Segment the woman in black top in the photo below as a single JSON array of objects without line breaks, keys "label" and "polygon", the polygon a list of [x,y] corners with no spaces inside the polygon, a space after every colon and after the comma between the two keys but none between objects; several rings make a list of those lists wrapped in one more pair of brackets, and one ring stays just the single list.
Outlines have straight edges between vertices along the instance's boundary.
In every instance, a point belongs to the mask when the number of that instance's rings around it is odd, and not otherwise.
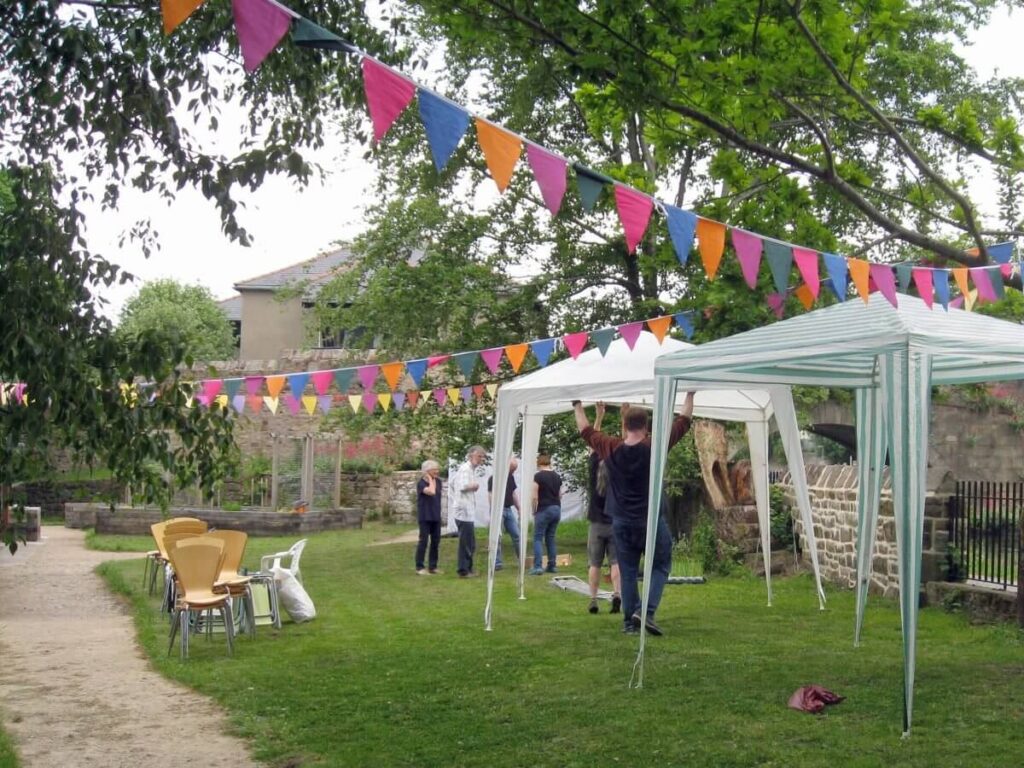
[{"label": "woman in black top", "polygon": [[[530,572],[533,575],[557,572],[556,563],[557,552],[555,534],[561,515],[562,480],[558,474],[551,469],[549,456],[542,454],[537,459],[538,470],[534,477],[534,506],[535,512],[534,525],[534,565]],[[546,546],[548,559],[546,569],[542,568],[542,541]]]},{"label": "woman in black top", "polygon": [[[439,477],[439,464],[431,459],[422,463],[423,475],[417,483],[417,515],[419,526],[419,538],[415,558],[416,571],[419,575],[438,574],[437,566],[441,519],[442,482]],[[424,556],[427,550],[429,538],[429,570],[424,568]]]}]

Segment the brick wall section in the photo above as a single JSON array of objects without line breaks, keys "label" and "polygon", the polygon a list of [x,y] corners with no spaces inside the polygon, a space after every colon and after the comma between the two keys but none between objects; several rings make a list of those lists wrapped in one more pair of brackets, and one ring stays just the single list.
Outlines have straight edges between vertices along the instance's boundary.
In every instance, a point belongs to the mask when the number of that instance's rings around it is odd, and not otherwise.
[{"label": "brick wall section", "polygon": [[103,499],[121,499],[122,491],[120,485],[115,480],[91,480],[55,483],[46,482],[28,483],[19,486],[18,490],[25,494],[27,504],[40,507],[44,516],[63,516],[65,502],[93,501]]},{"label": "brick wall section", "polygon": [[[217,509],[190,509],[186,508],[169,510],[166,516],[158,510],[146,510],[121,507],[112,510],[108,507],[91,509],[97,533],[112,534],[149,535],[151,525],[168,517],[185,516],[198,518],[208,523],[211,527],[244,531],[251,535],[280,536],[292,535],[299,536],[320,531],[361,528],[363,515],[361,510],[349,508],[308,512],[304,514],[295,514],[256,510],[229,512]],[[81,520],[80,510],[68,509],[66,520]],[[85,505],[68,505],[74,507]]]},{"label": "brick wall section", "polygon": [[[815,534],[818,545],[818,557],[823,579],[851,589],[856,585],[857,465],[809,465],[807,472]],[[945,573],[948,538],[948,496],[952,493],[951,478],[945,471],[930,472],[925,505],[922,556],[922,584],[943,579]],[[889,473],[887,468],[884,475],[869,592],[898,598],[898,567],[894,517]],[[802,524],[795,512],[795,497],[788,472],[781,481],[787,501],[794,510],[794,526],[804,553],[808,551],[807,540]]]}]

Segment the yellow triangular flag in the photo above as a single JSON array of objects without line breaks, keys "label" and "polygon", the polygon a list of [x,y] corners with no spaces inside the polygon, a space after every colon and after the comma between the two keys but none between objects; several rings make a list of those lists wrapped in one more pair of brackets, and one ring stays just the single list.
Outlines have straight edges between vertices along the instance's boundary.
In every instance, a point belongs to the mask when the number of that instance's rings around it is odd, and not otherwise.
[{"label": "yellow triangular flag", "polygon": [[420,390],[420,397],[417,405],[417,409],[422,407],[428,402],[432,395],[432,390]]},{"label": "yellow triangular flag", "polygon": [[161,7],[163,18],[164,35],[169,35],[179,25],[190,16],[193,11],[204,1],[202,0],[161,0]]},{"label": "yellow triangular flag", "polygon": [[647,320],[647,325],[650,330],[655,336],[661,345],[673,320],[672,316],[663,316]]},{"label": "yellow triangular flag", "polygon": [[977,299],[977,290],[971,290],[966,294],[964,294],[964,308],[967,312],[972,311]]},{"label": "yellow triangular flag", "polygon": [[229,402],[228,398],[226,394],[220,394],[215,398],[215,402],[223,409],[227,409]]},{"label": "yellow triangular flag", "polygon": [[460,399],[461,393],[460,389],[455,387],[451,387],[446,390],[448,398],[448,402],[453,406],[457,405]]},{"label": "yellow triangular flag", "polygon": [[383,411],[387,412],[392,402],[392,397],[391,393],[380,393],[377,398],[380,405]]},{"label": "yellow triangular flag", "polygon": [[381,371],[389,387],[392,391],[397,389],[402,372],[404,368],[404,363],[400,362],[394,362],[381,365]]},{"label": "yellow triangular flag", "polygon": [[868,304],[869,298],[869,286],[870,264],[864,260],[848,257],[847,261],[849,274],[859,294],[864,302]]},{"label": "yellow triangular flag", "polygon": [[317,397],[314,395],[305,395],[301,398],[304,408],[309,415],[313,415],[318,403]]},{"label": "yellow triangular flag", "polygon": [[486,386],[487,391],[490,396],[492,400],[495,399],[497,390],[499,385],[495,383],[491,383]]},{"label": "yellow triangular flag", "polygon": [[491,123],[480,118],[475,118],[478,141],[485,158],[488,168],[500,191],[504,192],[510,182],[515,167],[521,153],[522,142],[519,137]]},{"label": "yellow triangular flag", "polygon": [[186,408],[192,408],[195,403],[195,399],[194,395],[189,395],[186,397],[185,404]]},{"label": "yellow triangular flag", "polygon": [[362,395],[348,395],[348,400],[352,409],[354,413],[358,412],[362,399]]},{"label": "yellow triangular flag", "polygon": [[513,372],[518,373],[523,362],[526,354],[529,348],[529,344],[525,343],[508,345],[504,348],[507,357],[511,365]]},{"label": "yellow triangular flag", "polygon": [[273,414],[276,414],[278,407],[279,401],[277,397],[264,396],[263,401],[268,410]]},{"label": "yellow triangular flag", "polygon": [[724,249],[726,229],[725,225],[714,221],[698,217],[696,231],[701,259],[709,280],[713,280],[719,268]]},{"label": "yellow triangular flag", "polygon": [[967,298],[969,293],[968,276],[968,269],[965,267],[961,268],[954,268],[950,270],[960,291],[961,295],[965,297],[965,309],[967,306]]},{"label": "yellow triangular flag", "polygon": [[285,383],[286,378],[282,375],[266,376],[265,381],[268,394],[272,397],[276,399],[279,395]]},{"label": "yellow triangular flag", "polygon": [[810,288],[805,282],[798,287],[797,287],[794,293],[806,310],[810,310],[815,300]]}]

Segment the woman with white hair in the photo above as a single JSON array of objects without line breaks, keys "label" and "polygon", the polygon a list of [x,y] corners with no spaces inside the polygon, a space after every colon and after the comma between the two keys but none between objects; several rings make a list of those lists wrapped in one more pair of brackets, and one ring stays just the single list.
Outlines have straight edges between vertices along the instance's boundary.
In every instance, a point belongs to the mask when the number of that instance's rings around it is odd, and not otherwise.
[{"label": "woman with white hair", "polygon": [[[417,483],[417,516],[419,527],[419,538],[415,555],[416,572],[420,575],[435,574],[441,573],[437,570],[441,520],[442,484],[439,475],[440,465],[435,460],[426,460],[421,465],[422,476]],[[424,558],[427,552],[429,539],[429,547],[428,568],[424,567]]]}]

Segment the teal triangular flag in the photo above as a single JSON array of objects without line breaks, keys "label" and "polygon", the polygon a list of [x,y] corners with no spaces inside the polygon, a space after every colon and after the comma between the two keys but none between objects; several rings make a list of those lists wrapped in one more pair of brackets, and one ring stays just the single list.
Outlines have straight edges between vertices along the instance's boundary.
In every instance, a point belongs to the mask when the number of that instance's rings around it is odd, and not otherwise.
[{"label": "teal triangular flag", "polygon": [[899,292],[906,294],[909,290],[912,280],[912,275],[913,265],[906,262],[895,264],[895,269],[898,281]]},{"label": "teal triangular flag", "polygon": [[296,374],[291,374],[286,377],[292,394],[296,397],[301,397],[309,379],[309,373],[294,373]]},{"label": "teal triangular flag", "polygon": [[539,367],[545,367],[554,349],[555,341],[552,337],[551,339],[538,340],[530,343],[530,347],[534,355],[538,362]]},{"label": "teal triangular flag", "polygon": [[334,371],[334,376],[337,388],[340,393],[344,394],[348,393],[353,378],[355,374],[355,368],[342,368]]},{"label": "teal triangular flag", "polygon": [[467,379],[471,378],[479,355],[477,351],[465,352],[453,355],[451,359],[457,364],[463,375]]},{"label": "teal triangular flag", "polygon": [[591,338],[597,346],[603,358],[606,354],[617,330],[613,327],[591,331]]},{"label": "teal triangular flag", "polygon": [[793,252],[791,246],[770,240],[764,240],[764,251],[765,259],[768,263],[773,277],[774,284],[778,293],[783,294],[787,293],[790,273],[793,261]]},{"label": "teal triangular flag", "polygon": [[605,185],[612,183],[611,179],[578,164],[573,163],[573,167],[575,171],[583,208],[588,212],[592,211],[598,200]]},{"label": "teal triangular flag", "polygon": [[296,45],[310,48],[341,51],[352,53],[359,52],[355,47],[333,33],[300,16],[292,26],[292,35],[293,41]]},{"label": "teal triangular flag", "polygon": [[229,401],[233,401],[241,386],[243,380],[240,378],[224,379],[224,389],[225,393],[228,397]]},{"label": "teal triangular flag", "polygon": [[1004,299],[1005,295],[1003,276],[999,267],[988,267],[987,272],[995,295],[998,300]]}]

